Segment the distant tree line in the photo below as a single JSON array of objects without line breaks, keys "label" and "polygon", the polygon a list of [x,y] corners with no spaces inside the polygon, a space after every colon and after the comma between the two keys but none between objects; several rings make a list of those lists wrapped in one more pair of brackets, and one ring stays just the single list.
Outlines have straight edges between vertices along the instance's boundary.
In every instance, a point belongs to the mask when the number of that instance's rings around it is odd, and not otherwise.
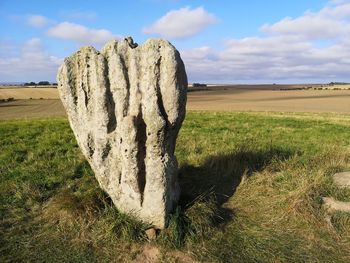
[{"label": "distant tree line", "polygon": [[206,87],[207,85],[206,84],[198,83],[193,83],[193,87]]},{"label": "distant tree line", "polygon": [[51,86],[49,85],[53,86],[57,86],[57,83],[51,83],[48,81],[39,81],[38,83],[34,82],[27,82],[22,85],[27,86]]},{"label": "distant tree line", "polygon": [[342,82],[331,82],[327,85],[333,86],[334,85],[347,85],[350,83]]}]

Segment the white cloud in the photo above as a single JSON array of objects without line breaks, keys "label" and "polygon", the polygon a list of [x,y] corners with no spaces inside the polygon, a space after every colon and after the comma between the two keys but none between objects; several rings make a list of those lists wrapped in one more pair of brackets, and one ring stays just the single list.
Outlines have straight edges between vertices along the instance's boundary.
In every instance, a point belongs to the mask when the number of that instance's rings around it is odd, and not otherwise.
[{"label": "white cloud", "polygon": [[115,35],[108,30],[104,29],[91,29],[79,24],[72,23],[68,22],[63,22],[54,26],[47,31],[47,35],[53,37],[59,38],[76,42],[80,44],[85,44],[89,45],[96,44],[103,44],[112,39],[116,39],[120,37]]},{"label": "white cloud", "polygon": [[47,80],[54,81],[59,66],[63,60],[54,56],[50,56],[45,50],[40,39],[38,38],[32,38],[19,47],[13,44],[11,49],[18,49],[18,55],[13,55],[9,56],[5,54],[0,54],[0,81],[34,81]]},{"label": "white cloud", "polygon": [[241,82],[254,83],[267,81],[270,82],[298,82],[344,80],[349,80],[350,64],[350,48],[345,44],[337,44],[324,48],[317,48],[308,42],[302,42],[294,38],[276,37],[271,37],[263,38],[254,37],[242,39],[233,39],[227,42],[226,48],[221,51],[215,51],[207,47],[188,50],[181,52],[182,57],[185,62],[190,81],[224,82]]},{"label": "white cloud", "polygon": [[40,15],[29,15],[27,18],[27,24],[33,27],[40,28],[40,27],[44,27],[50,24],[52,22],[49,19],[44,16]]},{"label": "white cloud", "polygon": [[321,39],[327,39],[350,33],[350,25],[347,24],[341,21],[335,20],[331,18],[327,18],[319,16],[307,15],[296,19],[286,18],[272,25],[263,25],[261,29],[263,32],[279,35],[298,35],[304,38],[312,40]]},{"label": "white cloud", "polygon": [[216,57],[215,53],[211,48],[207,46],[202,46],[204,47],[195,48],[190,50],[186,50],[181,53],[182,55],[188,59],[195,60],[201,60],[209,59],[215,57]]},{"label": "white cloud", "polygon": [[262,30],[266,35],[259,37],[250,37],[238,39],[230,39],[225,42],[225,46],[219,51],[206,46],[181,52],[189,77],[189,81],[224,82],[243,82],[247,83],[268,82],[316,82],[339,81],[350,81],[350,6],[349,1],[340,3],[333,1],[318,12],[307,12],[300,17],[283,19],[272,25],[263,25]]},{"label": "white cloud", "polygon": [[151,25],[143,28],[143,33],[148,34],[152,34],[159,35],[162,37],[171,39],[180,38],[185,38],[190,37],[202,31],[209,26],[217,22],[217,18],[212,14],[208,13],[203,7],[199,7],[191,10],[188,6],[177,10],[170,11],[158,20]]},{"label": "white cloud", "polygon": [[289,17],[285,18],[278,22],[271,25],[270,24],[266,24],[261,27],[261,30],[266,33],[280,35],[292,35],[311,40],[335,38],[345,36],[350,34],[350,3],[344,3],[343,3],[325,7],[318,12],[306,12],[303,16],[293,19]]}]

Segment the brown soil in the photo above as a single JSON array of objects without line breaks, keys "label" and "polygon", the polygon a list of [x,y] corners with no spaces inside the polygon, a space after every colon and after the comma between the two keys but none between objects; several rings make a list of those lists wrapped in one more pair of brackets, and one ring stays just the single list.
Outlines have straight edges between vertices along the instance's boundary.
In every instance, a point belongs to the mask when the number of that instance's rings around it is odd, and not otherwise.
[{"label": "brown soil", "polygon": [[155,246],[147,245],[146,244],[140,254],[138,254],[136,258],[132,263],[140,262],[147,263],[158,263],[160,262],[161,254],[160,250]]},{"label": "brown soil", "polygon": [[147,263],[173,262],[180,263],[197,263],[199,262],[195,260],[185,253],[181,251],[168,251],[163,255],[158,247],[150,244],[146,244],[143,248],[140,253],[136,256],[136,258],[132,263],[140,262]]}]

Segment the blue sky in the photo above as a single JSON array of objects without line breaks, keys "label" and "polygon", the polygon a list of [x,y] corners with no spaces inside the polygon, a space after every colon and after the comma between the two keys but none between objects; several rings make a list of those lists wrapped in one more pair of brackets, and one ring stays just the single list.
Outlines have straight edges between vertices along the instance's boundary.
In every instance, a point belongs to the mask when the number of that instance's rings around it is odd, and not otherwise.
[{"label": "blue sky", "polygon": [[185,63],[190,82],[225,83],[294,83],[344,81],[350,81],[350,0],[327,0],[283,1],[271,0],[193,1],[171,0],[96,1],[34,1],[0,0],[0,82],[54,80],[58,67],[65,57],[76,51],[81,45],[92,45],[99,49],[108,40],[131,35],[137,43],[142,43],[148,38],[165,38],[171,41],[179,50]]}]

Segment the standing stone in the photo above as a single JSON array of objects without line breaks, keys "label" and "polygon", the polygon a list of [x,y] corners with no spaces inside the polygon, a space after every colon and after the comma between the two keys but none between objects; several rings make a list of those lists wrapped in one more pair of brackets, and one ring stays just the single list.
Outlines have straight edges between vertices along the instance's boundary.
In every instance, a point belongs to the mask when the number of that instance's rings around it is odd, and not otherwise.
[{"label": "standing stone", "polygon": [[168,41],[151,39],[139,46],[129,37],[122,41],[110,41],[100,52],[89,46],[83,47],[73,55],[66,58],[58,73],[58,88],[60,97],[67,112],[70,124],[82,152],[89,162],[102,189],[108,193],[119,210],[134,215],[143,221],[152,224],[158,228],[164,228],[168,214],[175,206],[179,197],[179,187],[177,179],[177,162],[174,154],[176,139],[185,115],[187,87],[187,78],[184,65],[178,52]]}]

